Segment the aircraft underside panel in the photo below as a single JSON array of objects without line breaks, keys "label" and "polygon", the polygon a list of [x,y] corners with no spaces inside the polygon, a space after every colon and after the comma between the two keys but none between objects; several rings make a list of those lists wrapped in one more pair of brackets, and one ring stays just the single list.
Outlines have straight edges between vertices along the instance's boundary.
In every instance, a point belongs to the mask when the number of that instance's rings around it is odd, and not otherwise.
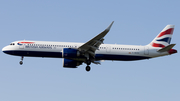
[{"label": "aircraft underside panel", "polygon": [[20,56],[24,56],[37,57],[47,57],[58,58],[62,58],[62,53],[60,52],[51,52],[37,51],[5,51],[5,53],[12,55]]},{"label": "aircraft underside panel", "polygon": [[[62,58],[62,53],[60,52],[50,52],[34,51],[5,51],[5,53],[12,55],[21,56],[40,57],[47,57],[58,58]],[[120,55],[114,54],[116,55],[110,54],[96,54],[95,57],[96,60],[115,60],[128,61],[137,60],[148,59],[152,57],[141,56],[125,55]]]}]

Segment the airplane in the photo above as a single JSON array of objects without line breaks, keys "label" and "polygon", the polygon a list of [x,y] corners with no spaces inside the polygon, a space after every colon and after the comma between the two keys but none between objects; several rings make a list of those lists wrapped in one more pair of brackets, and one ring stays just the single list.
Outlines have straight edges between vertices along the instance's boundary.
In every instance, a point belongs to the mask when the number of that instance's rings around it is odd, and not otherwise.
[{"label": "airplane", "polygon": [[170,44],[170,43],[174,28],[174,25],[167,25],[149,44],[144,46],[132,45],[127,45],[109,44],[105,44],[103,43],[105,35],[109,32],[112,25],[113,25],[114,21],[105,29],[105,30],[90,40],[85,43],[64,42],[60,42],[38,41],[29,41],[25,40],[17,41],[12,42],[10,45],[6,46],[2,49],[3,52],[10,55],[20,56],[21,58],[20,65],[24,64],[23,63],[23,58],[26,57],[37,57],[58,58],[63,58],[63,67],[68,68],[78,68],[76,67],[83,64],[83,63],[87,64],[86,68],[86,71],[90,71],[91,67],[90,66],[91,63],[98,64],[105,60],[120,61],[127,61],[140,60],[153,58],[172,54],[177,53],[177,50],[173,49],[172,48],[177,44]]}]

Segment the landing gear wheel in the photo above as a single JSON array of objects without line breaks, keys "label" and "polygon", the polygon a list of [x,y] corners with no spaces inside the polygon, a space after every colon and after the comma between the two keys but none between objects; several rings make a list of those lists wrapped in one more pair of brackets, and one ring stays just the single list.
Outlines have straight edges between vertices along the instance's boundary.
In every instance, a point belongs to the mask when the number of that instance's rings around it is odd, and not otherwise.
[{"label": "landing gear wheel", "polygon": [[88,73],[91,69],[90,66],[86,66],[86,70]]},{"label": "landing gear wheel", "polygon": [[23,63],[23,61],[18,62],[20,63],[21,66]]},{"label": "landing gear wheel", "polygon": [[21,56],[21,61],[19,62],[21,66],[23,64],[23,60],[24,56]]}]

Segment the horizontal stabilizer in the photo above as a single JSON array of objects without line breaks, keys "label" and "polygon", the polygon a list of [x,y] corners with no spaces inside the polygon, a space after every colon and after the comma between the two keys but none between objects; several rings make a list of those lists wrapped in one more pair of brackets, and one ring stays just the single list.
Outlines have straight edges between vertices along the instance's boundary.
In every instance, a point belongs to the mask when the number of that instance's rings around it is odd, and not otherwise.
[{"label": "horizontal stabilizer", "polygon": [[171,44],[163,48],[158,50],[158,52],[165,52],[170,50],[177,44]]}]

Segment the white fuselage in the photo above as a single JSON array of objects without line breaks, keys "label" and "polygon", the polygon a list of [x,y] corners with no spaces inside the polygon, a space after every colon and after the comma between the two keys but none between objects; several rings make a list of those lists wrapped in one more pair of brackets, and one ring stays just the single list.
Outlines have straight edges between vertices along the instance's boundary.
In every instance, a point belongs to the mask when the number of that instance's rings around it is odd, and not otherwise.
[{"label": "white fuselage", "polygon": [[[72,48],[76,49],[85,43],[81,43],[63,42],[57,42],[39,41],[16,41],[14,42],[13,42],[9,45],[3,48],[2,51],[10,55],[23,56],[42,57],[63,58],[62,53],[63,48]],[[160,56],[169,55],[169,53],[167,52],[156,52],[161,48],[156,47],[146,46],[125,45],[109,44],[101,44],[99,48],[95,53],[95,59],[98,60],[118,60],[127,61],[136,60],[147,59]]]}]

